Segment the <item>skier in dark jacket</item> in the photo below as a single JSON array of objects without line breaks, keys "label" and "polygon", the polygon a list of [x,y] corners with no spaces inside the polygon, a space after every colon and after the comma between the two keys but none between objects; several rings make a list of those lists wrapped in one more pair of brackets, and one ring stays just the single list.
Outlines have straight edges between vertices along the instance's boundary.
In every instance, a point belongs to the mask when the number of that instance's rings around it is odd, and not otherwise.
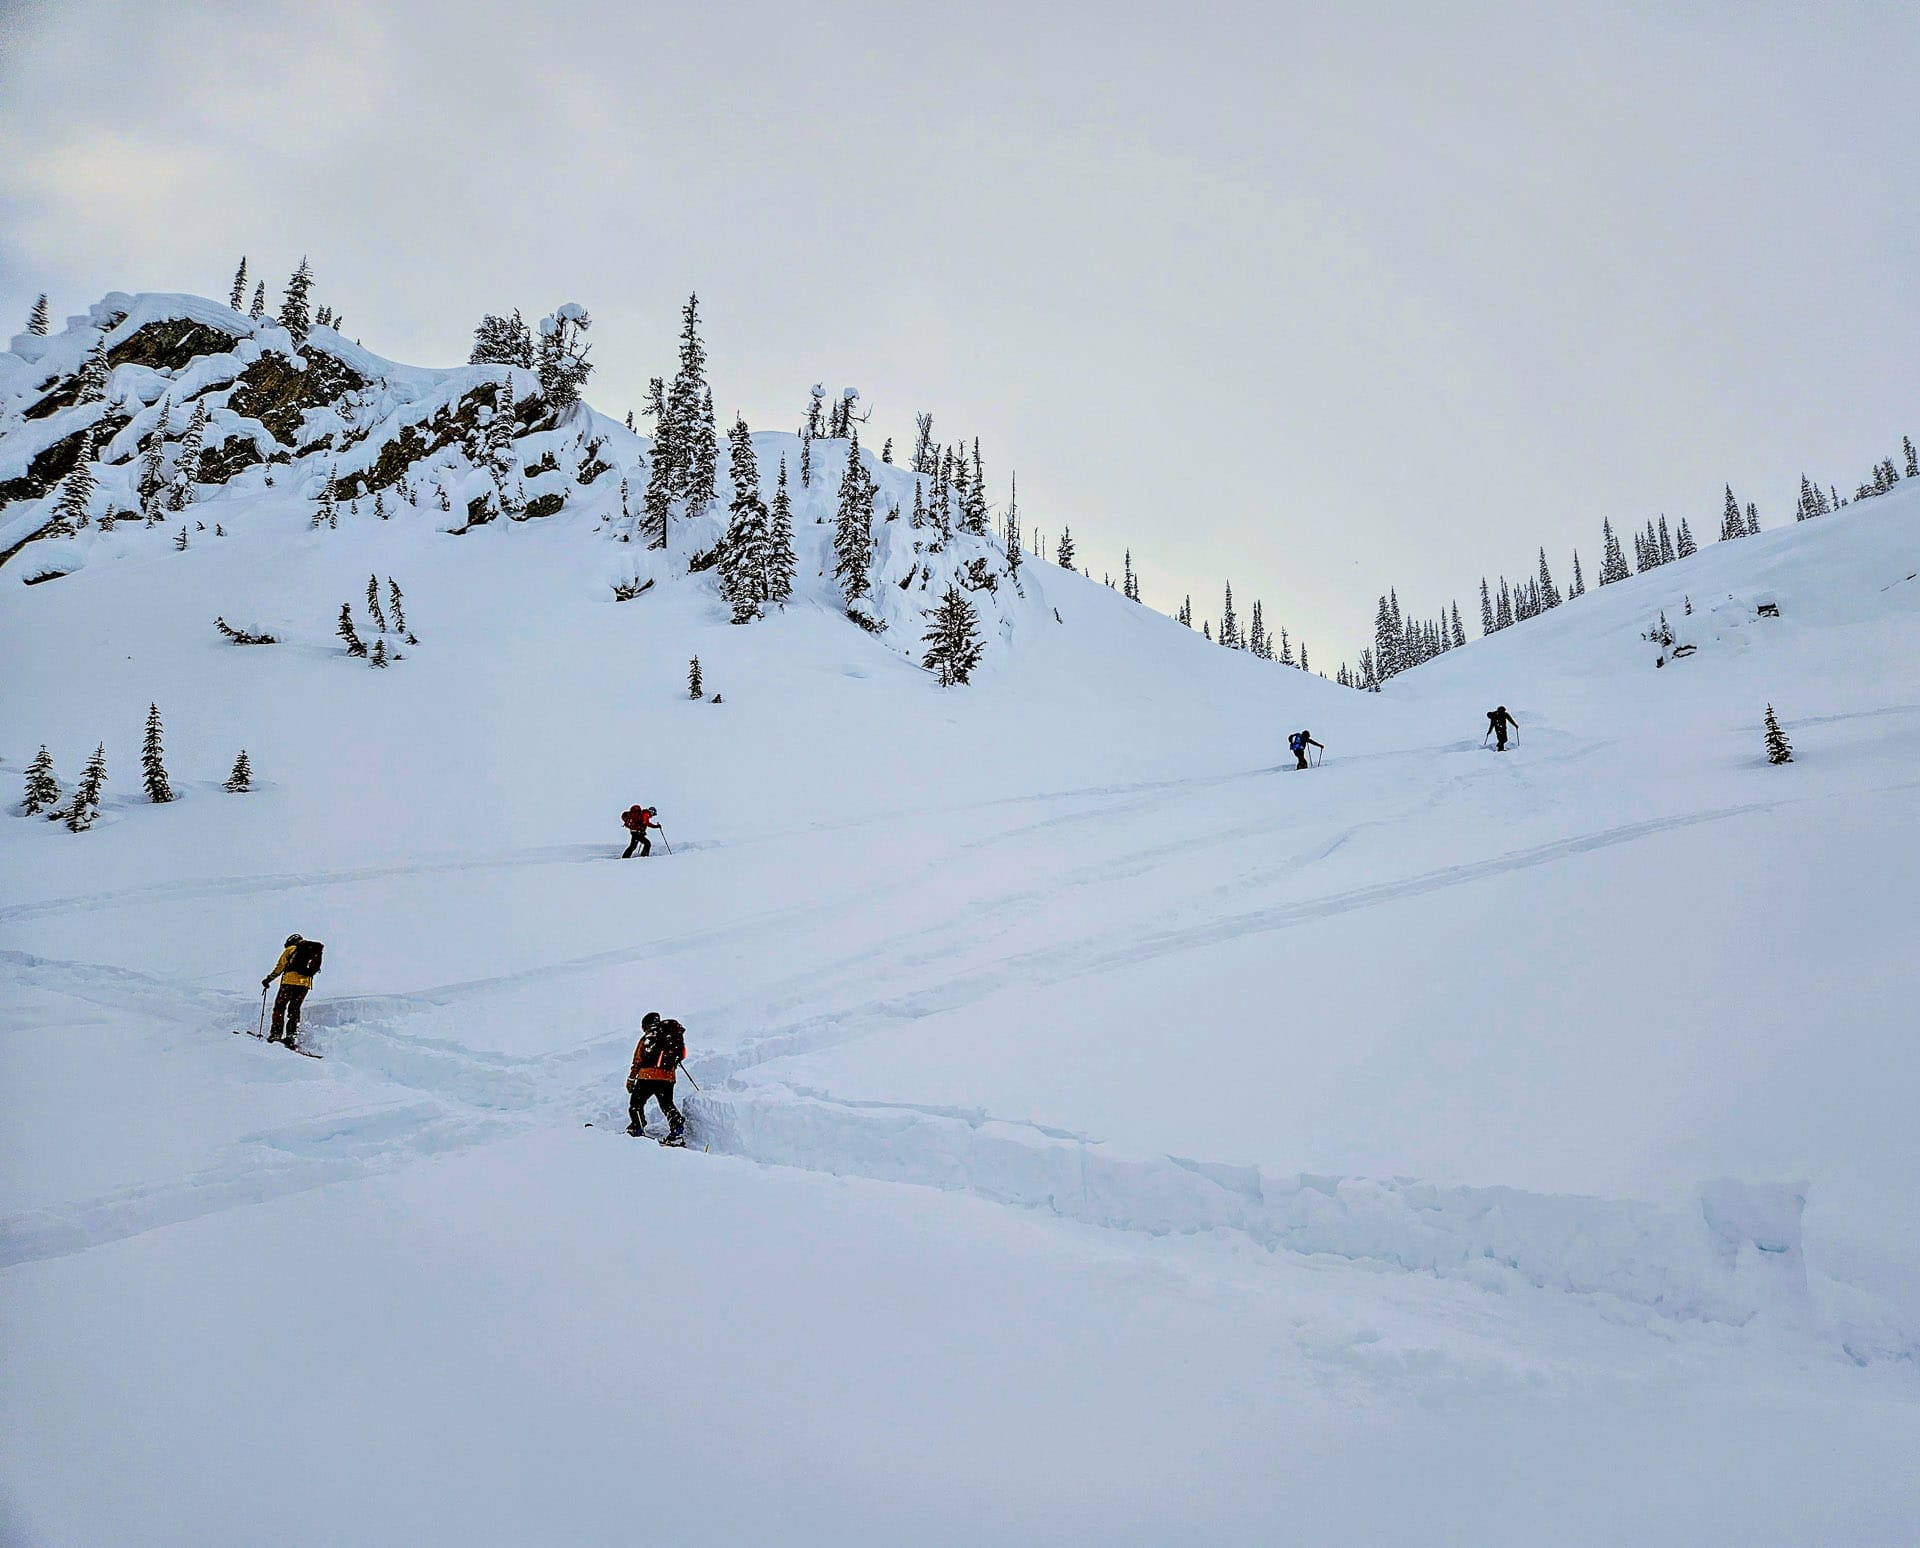
[{"label": "skier in dark jacket", "polygon": [[1517,720],[1503,705],[1488,713],[1489,730],[1497,739],[1496,750],[1506,751],[1509,726],[1517,728],[1518,724]]},{"label": "skier in dark jacket", "polygon": [[1303,730],[1293,734],[1289,739],[1289,750],[1293,752],[1297,759],[1297,769],[1304,770],[1309,768],[1308,747],[1320,747],[1324,753],[1324,746],[1312,738],[1310,731]]},{"label": "skier in dark jacket", "polygon": [[273,971],[262,980],[263,990],[271,985],[276,977],[281,979],[281,987],[273,1004],[270,1042],[284,1042],[290,1049],[295,1047],[303,1003],[319,970],[320,943],[306,942],[299,933],[289,935]]},{"label": "skier in dark jacket", "polygon": [[622,815],[622,823],[630,832],[630,840],[622,858],[632,858],[637,847],[642,858],[650,857],[651,845],[648,835],[648,828],[658,830],[659,825],[654,819],[656,814],[654,809],[635,805]]},{"label": "skier in dark jacket", "polygon": [[636,1047],[627,1084],[630,1095],[630,1121],[627,1133],[636,1136],[643,1134],[646,1120],[645,1109],[648,1098],[657,1100],[669,1123],[668,1145],[681,1145],[684,1119],[674,1100],[675,1071],[686,1059],[684,1028],[677,1020],[663,1019],[657,1012],[648,1012],[642,1020],[642,1036]]}]

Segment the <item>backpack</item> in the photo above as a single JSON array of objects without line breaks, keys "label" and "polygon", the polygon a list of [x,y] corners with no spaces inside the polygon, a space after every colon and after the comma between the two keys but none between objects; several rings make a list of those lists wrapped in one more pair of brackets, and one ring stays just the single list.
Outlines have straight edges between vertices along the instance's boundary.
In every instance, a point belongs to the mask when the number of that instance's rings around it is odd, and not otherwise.
[{"label": "backpack", "polygon": [[643,1048],[653,1068],[674,1069],[685,1060],[684,1032],[676,1021],[665,1021],[643,1039]]},{"label": "backpack", "polygon": [[647,815],[642,808],[635,806],[622,814],[622,823],[628,830],[636,832],[640,831],[644,828]]},{"label": "backpack", "polygon": [[316,940],[304,939],[296,945],[288,970],[303,976],[311,977],[321,972],[324,944]]},{"label": "backpack", "polygon": [[1306,740],[1303,733],[1295,733],[1289,738],[1288,749],[1297,755],[1302,749]]}]

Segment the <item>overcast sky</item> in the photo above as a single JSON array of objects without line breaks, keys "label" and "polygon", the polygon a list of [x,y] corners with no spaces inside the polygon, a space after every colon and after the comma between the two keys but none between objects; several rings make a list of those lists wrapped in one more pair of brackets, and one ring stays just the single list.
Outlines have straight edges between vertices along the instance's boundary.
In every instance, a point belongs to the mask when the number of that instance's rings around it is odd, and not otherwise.
[{"label": "overcast sky", "polygon": [[1920,4],[1475,6],[630,3],[33,4],[0,3],[0,335],[17,330],[42,289],[61,318],[111,289],[225,292],[243,251],[276,293],[304,252],[349,331],[378,352],[420,365],[462,361],[480,312],[580,300],[594,315],[592,401],[620,415],[670,363],[679,303],[700,291],[717,409],[768,429],[796,427],[811,382],[858,386],[875,409],[869,436],[910,440],[914,410],[980,441],[997,502],[1016,468],[1028,526],[1072,527],[1096,578],[1131,546],[1150,604],[1218,612],[1221,582],[1310,640],[1320,667],[1357,654],[1386,585],[1422,614],[1457,596],[1472,629],[1481,572],[1526,573],[1543,541],[1560,581],[1574,545],[1593,574],[1602,515],[1633,527],[1662,512],[1714,534],[1725,479],[1773,525],[1789,519],[1801,469],[1848,490],[1920,423]]}]

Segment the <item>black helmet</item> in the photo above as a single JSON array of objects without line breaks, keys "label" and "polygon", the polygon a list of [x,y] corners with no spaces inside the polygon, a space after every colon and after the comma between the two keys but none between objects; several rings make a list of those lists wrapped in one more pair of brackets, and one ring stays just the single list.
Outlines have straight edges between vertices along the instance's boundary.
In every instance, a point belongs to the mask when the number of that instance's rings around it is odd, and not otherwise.
[{"label": "black helmet", "polygon": [[641,1025],[644,1032],[653,1032],[661,1023],[662,1018],[657,1011],[648,1011],[643,1017]]},{"label": "black helmet", "polygon": [[302,942],[303,938],[298,932],[288,935],[284,944],[288,947],[291,947]]}]

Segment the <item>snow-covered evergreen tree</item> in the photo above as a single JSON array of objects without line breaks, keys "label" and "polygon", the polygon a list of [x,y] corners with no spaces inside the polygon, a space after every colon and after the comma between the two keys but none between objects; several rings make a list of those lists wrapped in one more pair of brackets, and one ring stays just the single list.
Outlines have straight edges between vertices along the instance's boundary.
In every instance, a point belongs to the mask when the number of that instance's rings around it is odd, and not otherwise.
[{"label": "snow-covered evergreen tree", "polygon": [[88,524],[90,503],[96,486],[93,464],[93,431],[84,432],[76,461],[63,482],[55,505],[52,526],[55,533],[68,536],[76,534]]},{"label": "snow-covered evergreen tree", "polygon": [[1910,436],[1903,436],[1902,445],[1905,457],[1905,477],[1920,480],[1920,457]]},{"label": "snow-covered evergreen tree", "polygon": [[1055,562],[1059,567],[1070,570],[1075,569],[1075,550],[1070,528],[1063,525],[1055,550]]},{"label": "snow-covered evergreen tree", "polygon": [[1746,509],[1746,517],[1744,535],[1757,535],[1761,531],[1756,502],[1748,502]]},{"label": "snow-covered evergreen tree", "polygon": [[351,657],[366,657],[368,653],[366,646],[357,635],[349,603],[343,603],[336,628],[336,634],[345,642],[347,654]]},{"label": "snow-covered evergreen tree", "polygon": [[1539,548],[1538,561],[1538,583],[1540,604],[1543,609],[1551,609],[1559,606],[1562,599],[1558,590],[1552,580],[1543,546]]},{"label": "snow-covered evergreen tree", "polygon": [[1264,659],[1267,655],[1262,601],[1256,598],[1252,606],[1248,630],[1248,651],[1257,658]]},{"label": "snow-covered evergreen tree", "polygon": [[1568,595],[1569,600],[1584,594],[1586,588],[1577,549],[1572,554],[1572,582]]},{"label": "snow-covered evergreen tree", "polygon": [[1123,575],[1122,594],[1130,600],[1137,600],[1135,577],[1132,565],[1130,547],[1123,552]]},{"label": "snow-covered evergreen tree", "polygon": [[1621,546],[1609,520],[1603,518],[1603,561],[1599,581],[1602,586],[1626,579],[1629,573]]},{"label": "snow-covered evergreen tree", "polygon": [[1191,629],[1192,614],[1190,593],[1184,597],[1181,606],[1176,615],[1176,621],[1186,627]]},{"label": "snow-covered evergreen tree", "polygon": [[1509,584],[1502,575],[1495,608],[1495,630],[1503,630],[1511,626],[1515,620]]},{"label": "snow-covered evergreen tree", "polygon": [[107,779],[107,771],[102,742],[88,762],[65,815],[66,824],[70,831],[81,832],[90,828],[98,815],[102,790]]},{"label": "snow-covered evergreen tree", "polygon": [[980,658],[984,647],[978,636],[977,616],[970,602],[951,582],[937,608],[933,610],[933,624],[927,635],[927,650],[922,665],[937,674],[941,687],[967,683]]},{"label": "snow-covered evergreen tree", "polygon": [[1766,747],[1769,764],[1779,765],[1792,761],[1792,749],[1789,741],[1778,722],[1773,708],[1770,703],[1767,707],[1764,722]]},{"label": "snow-covered evergreen tree", "polygon": [[1688,557],[1697,552],[1697,544],[1691,533],[1687,519],[1683,517],[1680,522],[1676,547],[1676,558]]},{"label": "snow-covered evergreen tree", "polygon": [[1456,599],[1452,604],[1451,629],[1451,645],[1455,648],[1463,646],[1467,642]]},{"label": "snow-covered evergreen tree", "polygon": [[687,439],[686,498],[688,513],[696,516],[704,513],[715,500],[718,445],[711,391],[706,389],[702,394],[690,424]]},{"label": "snow-covered evergreen tree", "polygon": [[248,312],[250,318],[257,321],[265,317],[266,307],[266,295],[263,280],[257,284]]},{"label": "snow-covered evergreen tree", "polygon": [[1225,586],[1221,633],[1218,641],[1223,647],[1231,649],[1243,649],[1244,645],[1236,615],[1230,580]]},{"label": "snow-covered evergreen tree", "polygon": [[[976,536],[985,536],[989,530],[987,498],[978,437],[973,440],[971,477],[962,502],[961,517],[963,529]],[[963,470],[965,459],[960,459]]]},{"label": "snow-covered evergreen tree", "polygon": [[246,284],[248,276],[248,259],[243,255],[235,274],[232,284],[229,303],[230,308],[238,313],[244,305],[246,298]]},{"label": "snow-covered evergreen tree", "polygon": [[[673,496],[687,498],[689,514],[700,514],[712,497],[712,473],[710,452],[705,475],[698,475],[697,427],[708,392],[705,376],[706,352],[699,334],[698,298],[695,292],[683,307],[678,368],[666,400],[667,418],[671,426],[670,440],[673,448]],[[696,477],[706,498],[695,499]]]},{"label": "snow-covered evergreen tree", "polygon": [[502,364],[533,370],[535,364],[532,334],[519,309],[515,308],[510,318],[486,313],[474,331],[474,340],[469,358],[470,364]]},{"label": "snow-covered evergreen tree", "polygon": [[142,446],[136,490],[142,510],[150,525],[157,521],[164,507],[162,497],[167,485],[164,467],[165,445],[170,415],[170,395],[164,395],[155,422]]},{"label": "snow-covered evergreen tree", "polygon": [[37,298],[30,312],[27,327],[28,335],[40,337],[48,336],[51,324],[51,317],[47,295],[43,292]]},{"label": "snow-covered evergreen tree", "polygon": [[385,669],[389,663],[389,656],[384,637],[376,638],[369,657],[370,665],[375,668]]},{"label": "snow-covered evergreen tree", "polygon": [[388,576],[389,596],[395,631],[410,644],[418,643],[412,637],[405,618],[403,606],[403,594],[393,578]]},{"label": "snow-covered evergreen tree", "polygon": [[381,603],[377,575],[370,574],[366,589],[368,616],[378,633],[384,635],[389,627]]},{"label": "snow-covered evergreen tree", "polygon": [[1667,519],[1662,512],[1658,522],[1657,539],[1661,564],[1673,562],[1676,557],[1675,548],[1669,530]]},{"label": "snow-covered evergreen tree", "polygon": [[106,336],[103,332],[96,339],[84,360],[78,375],[78,402],[91,403],[104,401],[111,374],[111,365],[106,344]]},{"label": "snow-covered evergreen tree", "polygon": [[312,325],[309,301],[313,278],[309,261],[303,256],[298,268],[290,278],[284,295],[279,317],[280,323],[292,337],[296,345],[304,343]]},{"label": "snow-covered evergreen tree", "polygon": [[1722,525],[1720,533],[1721,542],[1745,536],[1745,525],[1739,505],[1729,484],[1725,488]]},{"label": "snow-covered evergreen tree", "polygon": [[[1017,472],[1011,477],[1009,502],[1005,520],[1005,544],[1007,571],[1010,578],[1017,582],[1022,558],[1022,543],[1017,504]],[[1137,578],[1134,587],[1134,600],[1139,601]],[[918,496],[918,485],[916,480],[916,503]]]},{"label": "snow-covered evergreen tree", "polygon": [[558,414],[578,402],[586,380],[594,366],[587,358],[590,347],[583,339],[591,326],[590,314],[579,304],[570,301],[539,322],[534,365],[542,398]]},{"label": "snow-covered evergreen tree", "polygon": [[797,573],[797,558],[794,545],[793,523],[785,459],[780,460],[775,496],[769,518],[765,549],[766,599],[783,607],[791,596]]},{"label": "snow-covered evergreen tree", "polygon": [[61,790],[48,747],[44,743],[25,771],[25,785],[23,797],[23,813],[29,817],[53,812],[59,802]]},{"label": "snow-covered evergreen tree", "polygon": [[757,465],[750,432],[742,416],[729,431],[729,456],[732,493],[729,524],[720,560],[721,592],[731,607],[736,625],[755,618],[768,592],[768,512],[760,497]]},{"label": "snow-covered evergreen tree", "polygon": [[142,750],[143,782],[149,801],[155,804],[170,803],[174,798],[164,761],[161,720],[156,704],[150,704]]},{"label": "snow-covered evergreen tree", "polygon": [[704,698],[702,673],[699,659],[697,654],[690,659],[688,679],[688,690],[689,698],[696,701]]},{"label": "snow-covered evergreen tree", "polygon": [[242,749],[236,758],[229,776],[224,785],[224,789],[230,793],[247,793],[251,791],[252,770],[246,749]]},{"label": "snow-covered evergreen tree", "polygon": [[1491,635],[1495,630],[1495,617],[1487,579],[1483,576],[1480,583],[1481,623],[1483,637]]},{"label": "snow-covered evergreen tree", "polygon": [[209,418],[205,400],[196,402],[176,458],[176,466],[168,500],[170,508],[175,511],[185,510],[193,501],[195,487],[199,480],[200,463]]},{"label": "snow-covered evergreen tree", "polygon": [[873,552],[870,518],[872,495],[860,460],[857,431],[850,436],[846,465],[839,491],[834,538],[835,574],[848,606],[869,593],[869,574]]}]

